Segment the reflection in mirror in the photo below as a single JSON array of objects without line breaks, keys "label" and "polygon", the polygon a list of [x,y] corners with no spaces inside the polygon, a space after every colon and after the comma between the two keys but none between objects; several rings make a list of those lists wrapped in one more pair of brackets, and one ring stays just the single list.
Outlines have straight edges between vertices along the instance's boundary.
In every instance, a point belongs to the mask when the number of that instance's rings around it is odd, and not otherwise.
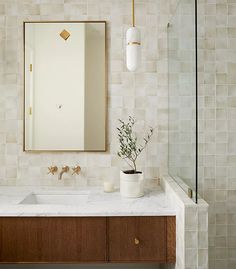
[{"label": "reflection in mirror", "polygon": [[106,51],[106,26],[104,22],[24,22],[25,60],[25,109],[24,150],[29,151],[58,151],[106,151],[106,61],[105,57]]}]

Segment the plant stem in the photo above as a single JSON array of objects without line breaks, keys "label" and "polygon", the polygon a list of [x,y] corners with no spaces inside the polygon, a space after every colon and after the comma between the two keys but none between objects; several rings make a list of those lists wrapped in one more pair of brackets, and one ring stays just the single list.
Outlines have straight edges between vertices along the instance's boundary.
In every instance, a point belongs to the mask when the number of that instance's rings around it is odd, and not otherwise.
[{"label": "plant stem", "polygon": [[137,169],[135,161],[133,161],[133,164],[134,172],[136,172],[136,168]]},{"label": "plant stem", "polygon": [[128,165],[133,169],[135,168],[124,158],[122,159],[125,160]]},{"label": "plant stem", "polygon": [[137,170],[136,161],[138,157],[142,152],[145,148],[150,140],[150,139],[153,134],[153,128],[150,128],[150,129],[146,136],[143,138],[144,142],[138,146],[137,145],[137,137],[133,131],[133,127],[135,123],[135,119],[130,116],[129,115],[129,119],[127,123],[119,119],[120,125],[117,129],[118,131],[118,136],[120,144],[120,149],[117,154],[120,157],[131,167],[134,173],[137,173]]}]

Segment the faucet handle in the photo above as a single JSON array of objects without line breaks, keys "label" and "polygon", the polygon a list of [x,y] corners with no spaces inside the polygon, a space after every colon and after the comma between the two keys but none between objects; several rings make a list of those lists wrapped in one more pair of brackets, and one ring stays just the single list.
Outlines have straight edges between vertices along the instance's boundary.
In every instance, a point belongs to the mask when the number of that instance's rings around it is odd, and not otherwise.
[{"label": "faucet handle", "polygon": [[81,167],[78,165],[74,167],[72,167],[73,172],[72,175],[77,174],[78,176],[81,170]]},{"label": "faucet handle", "polygon": [[56,166],[52,166],[48,167],[48,174],[52,174],[53,175],[58,171],[58,167]]}]

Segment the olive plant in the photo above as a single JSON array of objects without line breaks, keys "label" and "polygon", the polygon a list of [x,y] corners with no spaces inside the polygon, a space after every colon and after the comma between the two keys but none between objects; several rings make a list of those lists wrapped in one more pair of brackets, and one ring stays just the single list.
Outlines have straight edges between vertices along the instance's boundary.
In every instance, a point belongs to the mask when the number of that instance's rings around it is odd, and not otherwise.
[{"label": "olive plant", "polygon": [[151,126],[147,134],[143,139],[142,143],[140,144],[138,143],[138,139],[135,133],[134,132],[135,119],[133,117],[129,116],[129,118],[127,122],[123,121],[124,120],[119,119],[120,126],[117,128],[118,132],[119,146],[119,150],[117,153],[119,157],[126,161],[128,165],[133,169],[125,172],[132,174],[139,173],[141,173],[137,171],[137,167],[136,162],[138,157],[145,148],[150,140],[153,134],[154,129]]}]

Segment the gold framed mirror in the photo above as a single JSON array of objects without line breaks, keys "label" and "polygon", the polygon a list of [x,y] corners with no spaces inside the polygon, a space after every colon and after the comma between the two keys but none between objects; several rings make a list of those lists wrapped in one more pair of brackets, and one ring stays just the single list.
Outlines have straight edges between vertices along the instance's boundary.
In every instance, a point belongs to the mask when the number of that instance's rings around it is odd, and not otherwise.
[{"label": "gold framed mirror", "polygon": [[90,151],[95,152],[102,151],[106,151],[107,121],[107,94],[106,23],[105,21],[38,21],[33,22],[24,22],[24,144],[23,151]]}]

